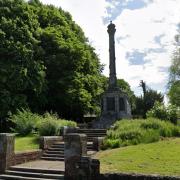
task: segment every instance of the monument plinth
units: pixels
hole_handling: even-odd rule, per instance
[[[116,29],[115,30],[115,26],[112,22],[108,25],[108,29],[107,31],[109,35],[109,83],[107,91],[103,94],[102,99],[102,103],[101,114],[100,119],[93,124],[94,127],[99,128],[108,128],[117,120],[124,118],[131,118],[131,109],[128,98],[127,94],[124,92],[118,87],[117,86],[116,67],[115,48],[115,40],[114,40]]]

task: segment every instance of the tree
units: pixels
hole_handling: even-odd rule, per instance
[[[144,98],[145,96],[147,91],[146,84],[142,79],[140,82],[140,87],[142,87]]]
[[[179,34],[175,36],[176,43],[176,47],[175,51],[173,55],[172,62],[170,69],[169,87],[169,91],[168,94],[170,101],[170,103],[179,107],[180,107],[180,27],[179,30]]]
[[[60,8],[58,9],[52,6],[41,5],[39,8],[35,8],[39,18],[39,21],[42,32],[40,38],[40,44],[44,51],[44,63],[46,67],[46,79],[48,84],[48,88],[47,95],[48,102],[45,109],[49,111],[52,110],[57,112],[63,117],[73,119],[81,119],[85,113],[93,111],[95,113],[99,111],[99,104],[98,100],[100,95],[103,91],[103,78],[101,74],[101,65],[99,61],[98,57],[95,53],[93,48],[89,44],[81,28],[76,24],[72,21],[72,17],[69,13],[65,12]]]
[[[101,74],[102,68],[98,57],[89,43],[82,30],[72,19],[71,15],[60,8],[56,8],[51,5],[44,5],[38,0],[32,0],[28,2],[23,0],[0,0],[0,5],[1,9],[0,13],[1,17],[0,24],[0,38],[1,42],[0,47],[0,117],[3,118],[7,116],[9,111],[14,112],[18,109],[29,107],[34,112],[41,113],[45,111],[56,111],[62,117],[72,119],[82,118],[83,114],[92,111],[99,112],[99,99],[100,95],[103,91],[104,79]]]
[[[140,82],[140,86],[142,87],[143,92],[143,96],[137,97],[136,98],[135,103],[136,101],[135,105],[136,103],[136,109],[134,110],[134,114],[137,115],[139,115],[143,117],[144,118],[146,118],[146,114],[148,110],[149,111],[154,105],[156,101],[162,103],[163,103],[164,96],[160,93],[156,92],[158,91],[152,90],[152,89],[147,87],[145,82],[143,80]]]
[[[39,44],[38,38],[39,32],[39,24],[37,20],[37,16],[33,13],[28,4],[20,0],[15,1],[11,0],[0,0],[0,5],[1,9],[0,14],[1,19],[0,22],[0,80],[0,118],[7,117],[8,111],[15,112],[19,108],[24,107],[28,107],[28,100],[38,99],[41,93],[45,87],[45,68],[43,64],[42,57],[42,50]]]

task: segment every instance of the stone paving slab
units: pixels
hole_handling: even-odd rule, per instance
[[[29,162],[14,166],[13,167],[27,168],[40,169],[56,170],[60,170],[64,171],[65,168],[64,161],[51,161],[41,160],[37,160],[35,161]]]

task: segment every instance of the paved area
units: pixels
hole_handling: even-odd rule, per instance
[[[29,168],[41,169],[56,170],[60,170],[64,171],[65,167],[64,166],[64,161],[51,161],[41,160],[37,160],[35,161],[29,162],[14,166],[14,167]]]

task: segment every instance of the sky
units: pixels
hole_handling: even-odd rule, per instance
[[[172,53],[175,48],[174,41],[174,37],[177,33],[178,25],[180,22],[180,0],[41,0],[42,3],[47,4],[52,4],[63,9],[71,14],[74,20],[83,30],[90,43],[96,50],[101,62],[105,67],[103,74],[109,77],[109,60],[108,39],[107,26],[111,20],[116,26],[115,40],[116,50],[116,66],[117,78],[121,79],[122,78],[126,80],[130,85],[135,94],[138,95],[142,94],[142,90],[139,86],[140,80],[144,80],[146,82],[147,86],[164,94],[167,92],[167,88],[169,69],[171,62]]]

